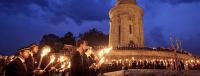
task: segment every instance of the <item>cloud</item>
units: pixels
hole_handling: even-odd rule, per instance
[[[185,3],[193,3],[200,2],[200,0],[159,0],[157,1],[164,2],[174,5]]]
[[[5,0],[1,0],[0,3],[0,11],[9,14],[24,14],[31,17],[42,17],[47,19],[48,21],[49,22],[55,24],[55,25],[66,21],[65,18],[68,17],[72,18],[73,19],[78,23],[80,23],[84,21],[85,20],[101,20],[108,19],[108,12],[112,5],[113,1],[111,0],[72,0],[8,0],[10,1]]]
[[[188,38],[184,38],[182,41],[183,49],[187,50],[191,52],[195,55],[199,55],[200,54],[200,50],[199,46],[200,40],[199,41],[200,37],[200,33],[198,31],[198,34],[196,34]]]
[[[153,27],[157,27],[162,29],[162,33],[164,37],[165,44],[168,44],[169,46],[169,37],[170,33],[174,35],[181,40],[183,44],[183,48],[193,53],[200,54],[198,51],[200,50],[200,48],[198,47],[197,47],[200,40],[198,38],[200,37],[198,36],[200,32],[198,28],[200,28],[200,15],[197,13],[200,13],[200,10],[193,10],[196,9],[200,9],[199,0],[197,1],[192,1],[194,0],[188,1],[181,0],[184,2],[173,0],[166,1],[160,0],[158,3],[158,0],[153,0],[152,2],[150,1],[142,0],[140,1],[139,2],[141,7],[144,8],[145,13],[144,16],[144,25],[146,44],[153,46],[155,45],[154,40],[158,38],[153,38],[153,41],[149,33],[150,32],[155,28]],[[178,3],[174,4],[172,4],[176,2]],[[159,34],[159,29],[158,32]],[[156,31],[155,33],[157,33]],[[173,1],[175,2],[172,2]],[[161,43],[162,45],[162,42]]]
[[[151,30],[149,33],[149,35],[151,39],[149,39],[153,41],[154,42],[150,45],[158,46],[162,46],[166,45],[165,38],[163,33],[163,29],[160,27],[155,27],[152,29]]]
[[[0,41],[0,54],[11,55],[9,54],[14,54],[18,48],[23,47],[30,44],[31,43],[38,43],[41,39],[43,35],[52,33],[57,35],[61,37],[62,36],[66,33],[68,32],[72,32],[75,36],[78,36],[79,33],[82,33],[87,31],[92,28],[96,28],[99,30],[105,32],[103,33],[107,33],[109,28],[105,28],[105,27],[109,27],[109,20],[95,21],[85,21],[80,25],[76,23],[73,19],[69,18],[65,18],[65,20],[69,22],[65,23],[67,22],[62,22],[57,25],[58,26],[53,26],[53,24],[49,23],[48,23],[42,18],[37,18],[28,16],[23,14],[13,15],[9,15],[0,13],[0,36],[1,34]]]
[[[1,46],[0,50],[14,50],[32,42],[36,42],[40,41],[41,37],[45,34],[53,33],[60,36],[64,35],[67,31],[73,32],[76,36],[81,32],[87,31],[91,28],[96,28],[104,33],[108,33],[109,29],[109,20],[108,13],[111,8],[114,4],[115,0],[0,0],[0,35],[1,33],[0,46]],[[199,41],[200,15],[199,16],[200,11],[197,9],[200,9],[199,0],[138,0],[138,4],[143,8],[145,13],[143,18],[144,22],[145,39],[145,43],[152,46],[161,46],[167,44],[169,35],[171,33],[182,40],[184,46],[183,47],[191,51],[196,53],[200,48],[196,46]]]

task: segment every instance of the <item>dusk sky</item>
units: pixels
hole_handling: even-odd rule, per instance
[[[52,33],[61,36],[68,32],[72,32],[76,37],[80,33],[85,32],[92,28],[94,28],[107,34],[109,33],[109,18],[108,13],[110,9],[114,6],[116,0],[0,0],[0,54],[7,55],[14,54],[18,48],[27,45],[31,43],[38,43],[41,39],[43,35]],[[144,9],[144,16],[143,18],[145,38],[145,45],[150,47],[154,47],[163,46],[168,47],[169,43],[169,35],[171,34],[182,41],[183,48],[196,55],[200,55],[200,0],[137,0],[138,5]]]

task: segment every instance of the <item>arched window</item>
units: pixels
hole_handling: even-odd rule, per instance
[[[119,35],[118,40],[119,40],[118,42],[120,45],[121,41],[120,43],[121,37],[121,28],[119,24],[118,31],[118,37]]]
[[[129,47],[135,47],[135,43],[131,40],[129,42]]]
[[[131,35],[132,33],[132,25],[129,25],[129,31]]]

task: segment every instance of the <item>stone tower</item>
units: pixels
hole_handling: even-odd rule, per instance
[[[138,6],[135,0],[117,0],[117,2],[114,7],[110,10],[109,14],[110,20],[110,25],[109,42],[109,46],[115,47],[120,46],[124,46],[133,45],[137,47],[143,47],[144,45],[144,41],[143,24],[143,13],[144,13],[142,8]]]

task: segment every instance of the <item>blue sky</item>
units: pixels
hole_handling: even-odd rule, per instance
[[[92,28],[96,28],[101,31],[105,33],[109,33],[109,18],[108,13],[110,9],[114,6],[116,0],[0,0],[0,36],[1,34],[0,41],[0,54],[4,54],[6,55],[15,53],[16,49],[34,42],[39,42],[42,36],[46,34],[52,33],[57,35],[62,36],[67,32],[73,32],[76,36],[80,33],[87,31]],[[200,48],[198,44],[200,43],[200,0],[137,0],[138,5],[144,9],[144,24],[145,42],[146,46],[155,47],[159,46],[163,46],[167,47],[169,44],[169,35],[171,34],[175,36],[182,41],[183,48],[194,54],[200,55]]]

